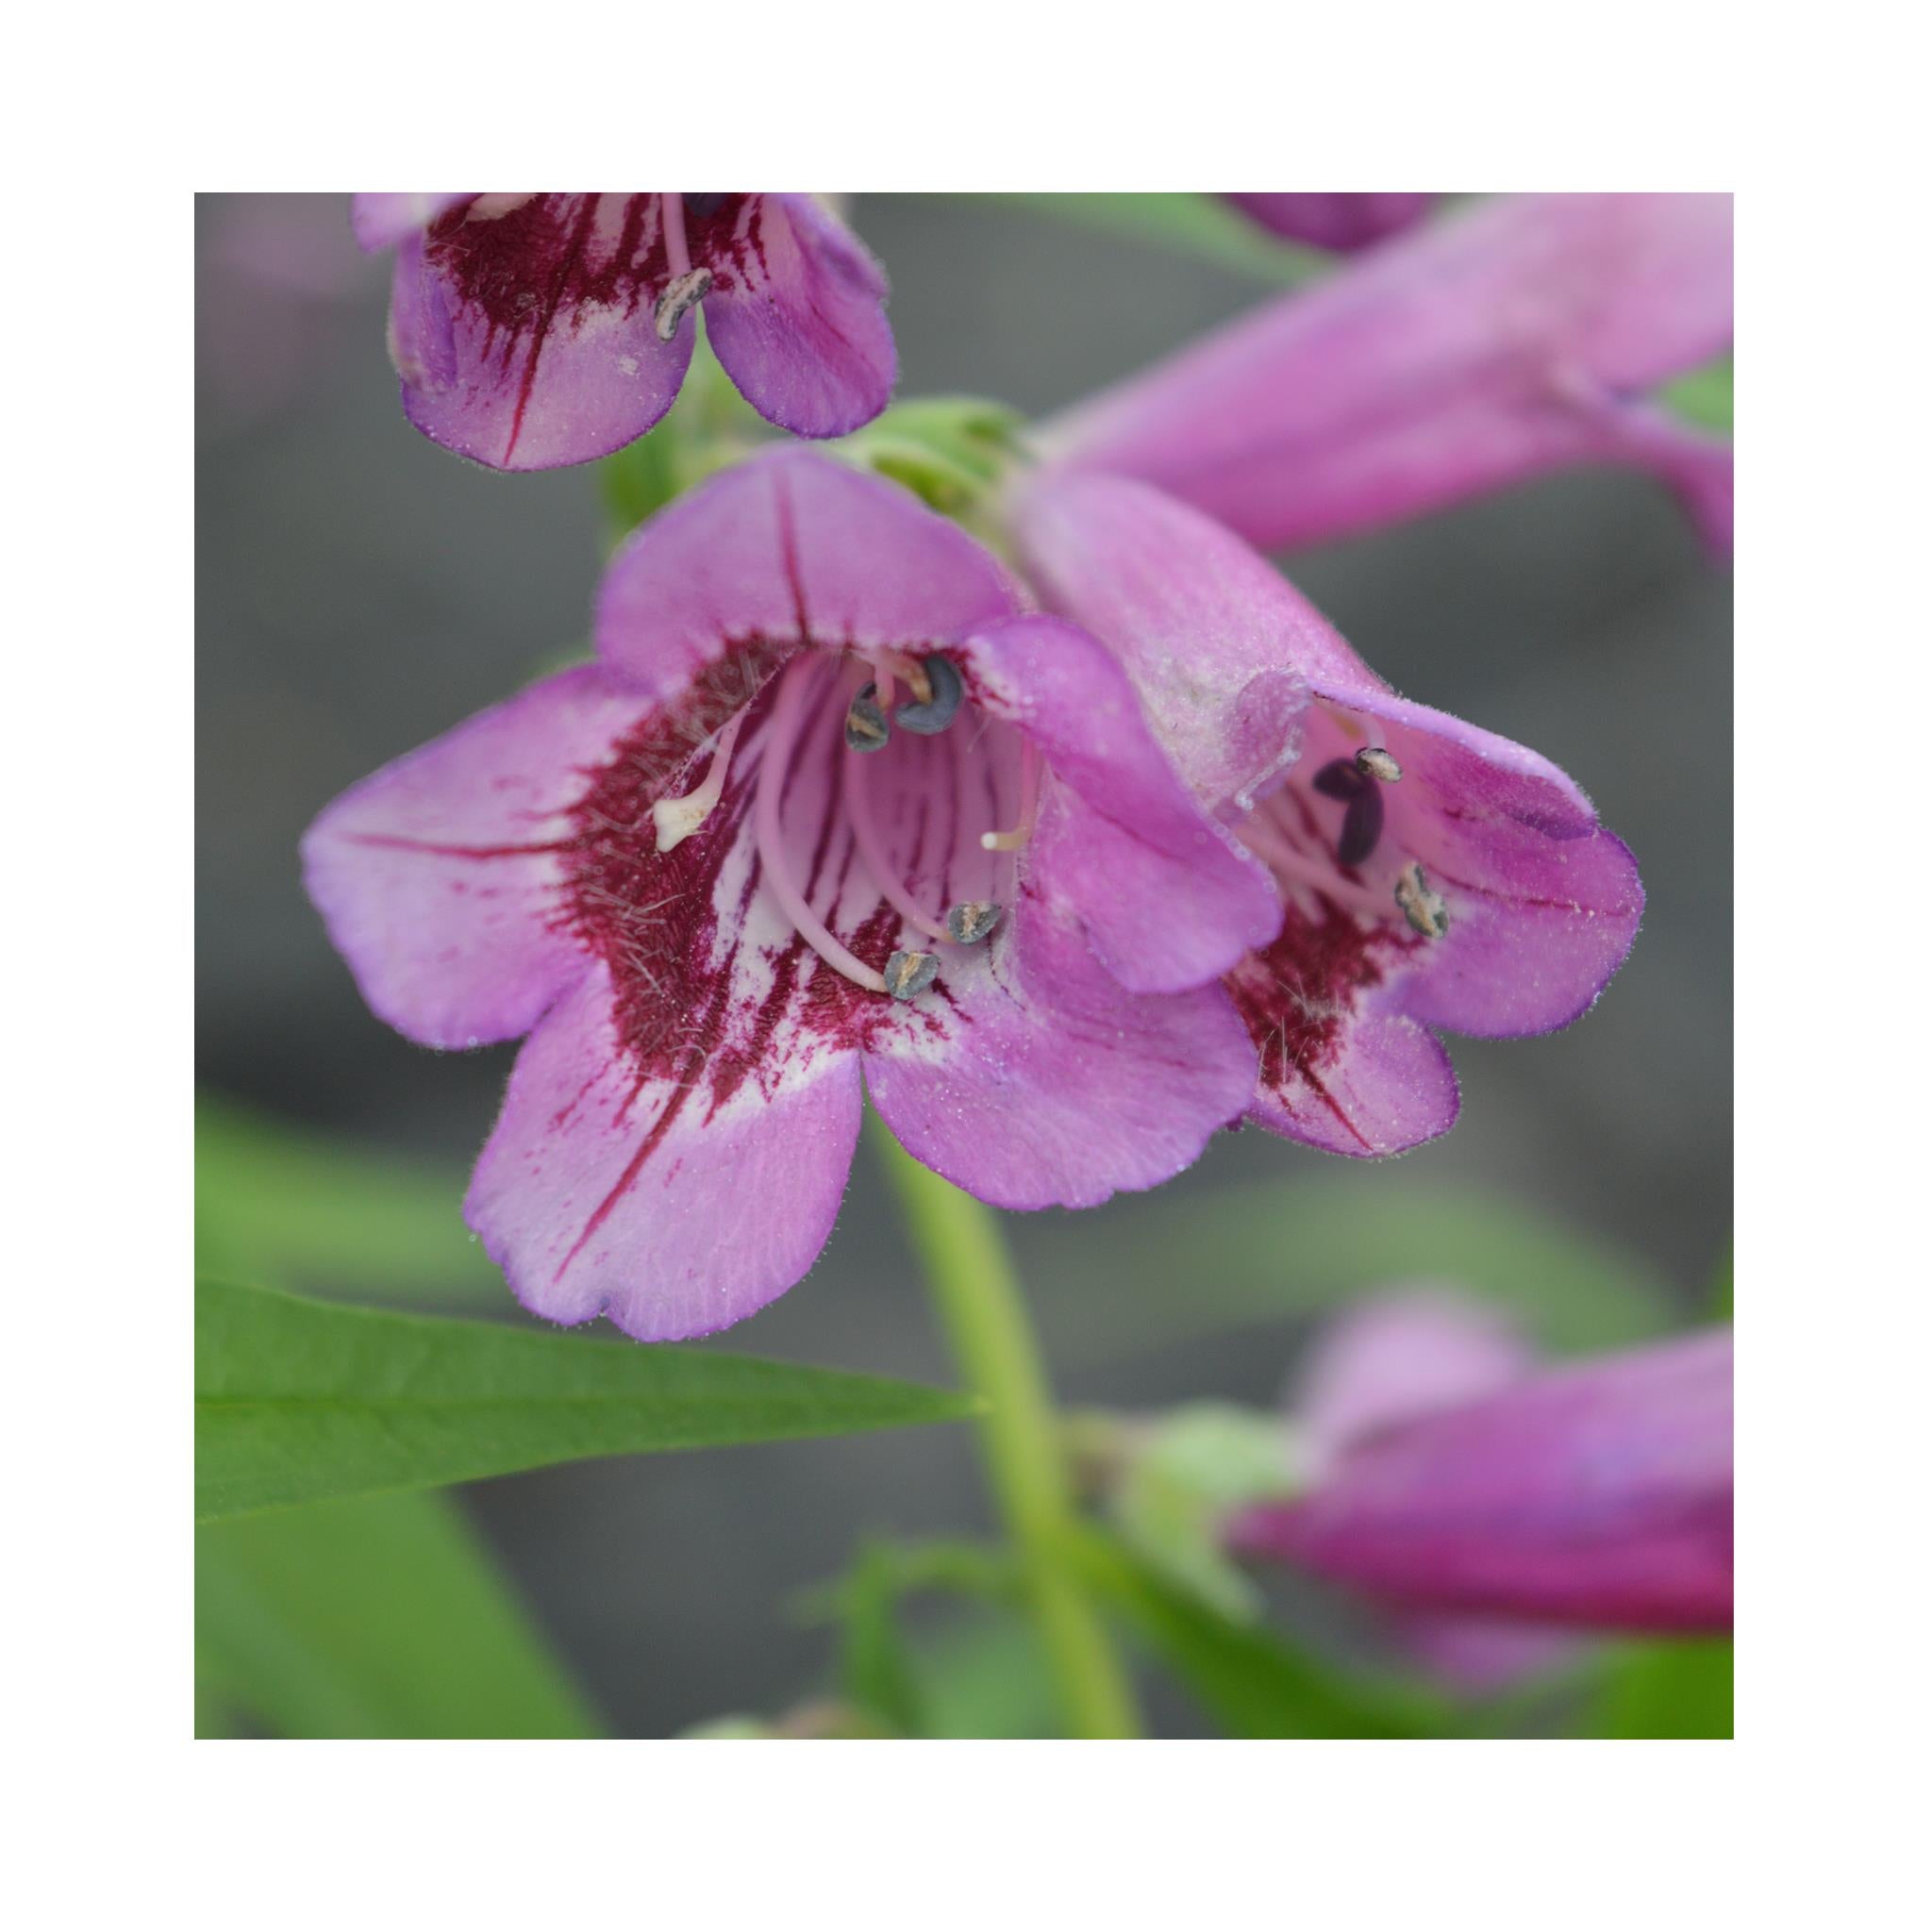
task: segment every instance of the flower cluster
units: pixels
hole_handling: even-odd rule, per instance
[[[806,1273],[831,1229],[859,1126],[862,1091],[912,1155],[1002,1208],[1082,1207],[1170,1178],[1241,1119],[1343,1155],[1389,1155],[1445,1130],[1458,1097],[1439,1028],[1500,1038],[1563,1026],[1591,1004],[1631,946],[1643,904],[1635,864],[1571,779],[1538,754],[1393,692],[1257,551],[1362,527],[1591,455],[1646,461],[1684,490],[1714,530],[1729,467],[1638,393],[1720,344],[1724,208],[1691,196],[1507,201],[1419,229],[1420,196],[1331,218],[1334,245],[1382,238],[1330,280],[1063,423],[976,508],[1000,554],[859,462],[783,446],[753,457],[660,511],[620,549],[598,593],[594,662],[544,680],[359,785],[323,812],[305,843],[308,888],[374,1010],[414,1041],[447,1049],[527,1036],[465,1211],[525,1305],[562,1323],[604,1313],[639,1339],[695,1336],[743,1319]],[[357,214],[364,245],[396,247],[391,337],[409,420],[441,443],[502,469],[538,468],[608,454],[658,422],[687,370],[699,312],[717,359],[765,418],[798,436],[841,436],[884,407],[895,371],[881,274],[841,225],[810,196],[364,195]]]

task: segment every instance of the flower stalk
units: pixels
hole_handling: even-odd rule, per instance
[[[1019,1556],[1029,1603],[1057,1685],[1069,1731],[1077,1738],[1134,1738],[1141,1732],[1133,1692],[1107,1629],[1069,1557],[1074,1523],[1070,1478],[1052,1399],[1013,1264],[994,1216],[987,1208],[907,1155],[874,1117],[870,1124],[882,1163],[899,1200],[909,1240],[923,1265],[948,1342],[967,1384],[988,1405],[978,1424],[982,1457],[998,1509]]]

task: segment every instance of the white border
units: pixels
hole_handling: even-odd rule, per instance
[[[1880,1924],[1908,1897],[1903,1749],[1924,1724],[1920,1492],[1924,1239],[1902,1224],[1923,1182],[1923,856],[1905,778],[1919,757],[1924,616],[1901,566],[1924,553],[1922,164],[1891,132],[1921,124],[1875,8],[1844,7],[1786,42],[1773,13],[1684,4],[1564,14],[1543,8],[1048,9],[956,6],[296,11],[213,7],[33,22],[16,54],[25,113],[8,231],[11,601],[8,800],[14,832],[12,1302],[16,1754],[32,1815],[22,1877],[64,1909],[23,1924],[185,1908],[208,1924],[556,1924],[601,1903],[711,1924],[796,1919],[1185,1923],[1239,1908],[1292,1923],[1688,1925],[1768,1913]],[[185,1742],[190,798],[190,191],[445,178],[621,178],[670,152],[691,178],[838,188],[1130,188],[1268,185],[1737,188],[1740,192],[1740,1186],[1743,1743],[1717,1746],[824,1746],[808,1761],[772,1746],[198,1746]]]

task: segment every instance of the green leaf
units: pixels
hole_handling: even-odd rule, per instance
[[[864,1548],[845,1582],[842,1592],[844,1625],[841,1676],[846,1697],[903,1738],[925,1735],[912,1657],[900,1631],[897,1619],[898,1588],[891,1557],[880,1545]]]
[[[1720,1262],[1714,1272],[1707,1292],[1707,1303],[1713,1320],[1727,1323],[1734,1319],[1734,1241],[1727,1241]]]
[[[196,1649],[198,1690],[211,1711],[240,1710],[275,1735],[303,1738],[583,1738],[598,1734],[593,1716],[501,1578],[476,1534],[449,1498],[411,1494],[358,1499],[200,1528],[196,1534]]]
[[[1627,1740],[1730,1739],[1734,1734],[1734,1650],[1730,1639],[1714,1641],[1681,1640],[1619,1647],[1610,1657],[1599,1699],[1596,1728],[1598,1735]]]
[[[983,1605],[952,1621],[912,1647],[912,1665],[925,1737],[933,1739],[1043,1739],[1059,1735],[1059,1700],[1052,1671],[1031,1621],[1017,1612]]]
[[[1671,382],[1659,391],[1659,399],[1674,413],[1699,426],[1730,435],[1734,429],[1733,354],[1728,350],[1715,361]]]
[[[1294,1487],[1282,1419],[1219,1404],[1200,1403],[1177,1408],[1138,1430],[1108,1505],[1124,1541],[1155,1571],[1232,1622],[1253,1622],[1260,1605],[1259,1591],[1223,1550],[1219,1528],[1229,1512],[1243,1504],[1279,1495]]]
[[[1336,1162],[1317,1176],[1115,1204],[1066,1225],[1028,1219],[1012,1228],[1026,1277],[1041,1284],[1039,1313],[1056,1360],[1093,1359],[1103,1347],[1115,1355],[1143,1351],[1235,1325],[1327,1313],[1363,1294],[1419,1278],[1454,1283],[1493,1302],[1543,1345],[1560,1353],[1613,1348],[1658,1335],[1678,1324],[1668,1289],[1652,1268],[1622,1250],[1519,1203],[1458,1187],[1416,1181],[1385,1165],[1350,1170]],[[1108,1313],[1105,1325],[1091,1319],[1101,1296]]]
[[[1446,1707],[1423,1693],[1372,1684],[1314,1662],[1267,1630],[1226,1619],[1109,1539],[1083,1534],[1077,1546],[1078,1560],[1091,1584],[1229,1735],[1242,1738],[1404,1738],[1441,1735],[1454,1727]]]
[[[1332,258],[1321,251],[1273,236],[1214,194],[1151,192],[1147,193],[1026,193],[1003,196],[1033,212],[1198,259],[1267,284],[1289,285],[1309,280],[1333,267]]]
[[[460,1171],[387,1152],[375,1153],[211,1096],[200,1095],[195,1108],[196,1250],[198,1270],[206,1274],[287,1282],[295,1288],[508,1310],[502,1276],[463,1225],[459,1213],[465,1180]]]
[[[203,1281],[196,1288],[196,1516],[207,1521],[330,1498],[433,1486],[586,1457],[807,1437],[956,1419],[976,1412],[974,1398],[951,1391],[702,1349],[606,1341],[502,1325],[334,1306],[267,1291]]]

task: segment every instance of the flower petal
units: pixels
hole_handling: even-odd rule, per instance
[[[1128,677],[1100,643],[1077,627],[1049,617],[1026,616],[980,629],[956,649],[977,706],[1027,737],[1049,764],[1055,780],[1035,841],[1030,874],[1043,891],[1074,906],[1101,963],[1128,990],[1153,993],[1196,987],[1225,973],[1248,949],[1271,940],[1282,923],[1280,906],[1269,873],[1196,805],[1152,735]]]
[[[1484,1397],[1521,1379],[1535,1366],[1536,1354],[1524,1337],[1493,1309],[1451,1290],[1431,1288],[1387,1291],[1326,1326],[1303,1362],[1298,1390],[1291,1405],[1295,1431],[1311,1479],[1318,1483],[1343,1457],[1394,1426]]]
[[[1364,670],[1361,678],[1316,679],[1313,693],[1342,715],[1364,721],[1368,740],[1388,748],[1405,772],[1399,785],[1383,788],[1404,848],[1423,862],[1430,886],[1448,902],[1449,931],[1409,960],[1395,1000],[1410,1017],[1480,1038],[1519,1038],[1564,1027],[1588,1010],[1627,957],[1641,922],[1645,898],[1635,860],[1623,841],[1602,827],[1588,798],[1558,768],[1527,748],[1376,688]]]
[[[796,435],[820,438],[848,434],[878,415],[890,398],[897,369],[894,340],[884,312],[888,286],[880,267],[849,231],[808,193],[743,196],[741,206],[721,209],[716,233],[703,218],[686,214],[693,262],[712,266],[716,279],[704,306],[708,340],[727,373],[759,415]]]
[[[581,767],[607,755],[611,743],[645,707],[597,669],[590,666],[544,680],[362,781],[323,811],[302,841],[307,887],[370,1007],[385,1021],[419,1043],[448,1049],[512,1038],[525,1032],[584,968],[584,955],[556,921],[562,871],[560,849],[573,833],[569,808],[582,787]]]
[[[746,1079],[723,1095],[714,1082],[641,1077],[627,1056],[607,971],[599,966],[541,1024],[517,1058],[500,1118],[478,1163],[464,1213],[526,1307],[567,1324],[603,1314],[641,1341],[680,1339],[712,1332],[743,1319],[795,1283],[810,1268],[831,1229],[848,1174],[861,1113],[857,1056],[846,1050],[791,1057],[774,1080]]]
[[[1127,670],[1157,735],[1199,799],[1224,816],[1244,811],[1293,760],[1309,673],[1357,661],[1317,611],[1260,556],[1208,518],[1143,483],[1098,475],[1046,473],[1016,494],[1010,512],[1024,567],[1047,607],[1093,634]]]
[[[438,216],[416,243],[399,248],[391,308],[391,351],[403,379],[405,410],[413,424],[439,443],[494,468],[527,471],[583,461],[611,453],[649,429],[668,409],[681,384],[695,338],[687,317],[669,341],[659,341],[654,323],[655,301],[670,277],[659,195],[649,194],[480,195]]]
[[[1348,1456],[1331,1477],[1300,1502],[1251,1511],[1231,1531],[1236,1543],[1399,1604],[1611,1629],[1728,1629],[1732,1614],[1732,1345],[1726,1329],[1531,1377],[1479,1402],[1384,1433]]]
[[[1677,473],[1623,417],[1641,393],[1715,357],[1732,339],[1731,204],[1728,195],[1558,195],[1503,198],[1377,248],[1335,277],[1276,302],[1094,401],[1048,430],[1048,448],[1059,460],[1153,481],[1268,550],[1303,546],[1389,524],[1572,463],[1621,460]]]
[[[1448,1132],[1459,1111],[1459,1088],[1447,1052],[1430,1029],[1372,997],[1354,1007],[1309,992],[1298,963],[1285,973],[1270,951],[1249,957],[1227,981],[1258,1055],[1257,1084],[1247,1118],[1256,1124],[1328,1152],[1357,1158],[1379,1158],[1401,1153]]]
[[[1420,222],[1436,197],[1433,193],[1228,193],[1223,197],[1261,225],[1283,237],[1338,252],[1359,250]]]
[[[1220,988],[1150,997],[1126,992],[1093,959],[1072,910],[1030,898],[992,943],[946,962],[940,1010],[924,1025],[908,1021],[874,1038],[864,1054],[867,1087],[882,1118],[915,1158],[984,1201],[1012,1209],[1095,1206],[1117,1191],[1155,1187],[1193,1162],[1213,1132],[1239,1114],[1252,1086],[1254,1051]]]
[[[454,206],[471,197],[458,193],[358,193],[352,197],[351,225],[358,245],[368,253],[397,244],[410,235],[419,233]]]
[[[781,448],[741,463],[683,497],[641,526],[619,552],[606,575],[594,619],[597,649],[605,661],[652,696],[675,697],[701,670],[753,638],[841,647],[910,647],[947,641],[1018,609],[1018,594],[994,558],[956,525],[929,510],[903,487],[802,450]]]
[[[1466,1696],[1490,1696],[1575,1666],[1587,1648],[1581,1638],[1530,1622],[1418,1612],[1399,1613],[1391,1619],[1391,1633],[1413,1663],[1451,1690]]]

